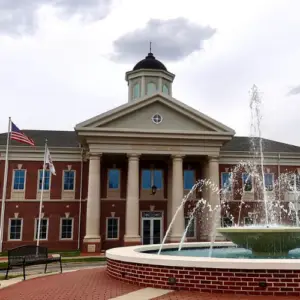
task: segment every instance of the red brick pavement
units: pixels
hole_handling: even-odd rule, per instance
[[[105,300],[132,292],[141,288],[137,286],[121,282],[110,278],[105,271],[106,268],[100,268],[77,271],[55,275],[51,275],[43,277],[27,280],[0,290],[0,299],[3,300],[97,300]]]
[[[153,299],[154,300],[287,300],[300,299],[297,297],[293,297],[289,296],[283,297],[285,296],[249,296],[245,295],[225,294],[209,294],[196,292],[180,291],[178,292],[172,292],[163,296],[158,297]]]
[[[90,269],[48,276],[27,280],[0,290],[0,299],[3,300],[105,300],[132,292],[140,289],[141,287],[129,284],[110,278],[106,273],[106,267],[100,267],[95,269]],[[234,295],[232,294],[225,295],[221,294],[207,294],[183,291],[181,292],[172,292],[166,295],[154,299],[159,300],[245,300],[288,300],[299,299],[296,297],[247,296]]]

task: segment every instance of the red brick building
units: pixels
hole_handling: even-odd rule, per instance
[[[36,147],[28,146],[12,141],[9,151],[9,161],[8,180],[5,209],[3,249],[7,249],[19,245],[36,243],[44,148],[44,141],[47,137],[57,176],[52,176],[47,170],[44,184],[42,228],[40,238],[41,244],[55,250],[74,249],[91,252],[96,252],[113,247],[143,243],[160,243],[175,212],[183,197],[198,179],[209,178],[221,188],[228,184],[228,178],[233,169],[240,161],[250,159],[250,142],[248,137],[236,137],[233,130],[186,105],[172,97],[172,85],[175,75],[169,72],[164,65],[149,54],[146,58],[138,63],[133,70],[126,73],[126,79],[128,83],[128,103],[77,125],[74,131],[25,130],[24,133],[35,141]],[[300,166],[300,147],[264,139],[265,163],[265,176],[270,196],[275,193],[274,183],[280,174],[287,172],[296,172]],[[240,178],[232,189],[227,198],[230,208],[230,213],[237,219],[239,215],[241,224],[252,222],[255,215],[259,213],[261,203],[252,186],[244,195],[232,192],[245,184],[242,172]],[[180,211],[169,237],[169,241],[179,241],[188,220],[188,212],[192,209],[196,199],[203,197],[213,206],[220,203],[220,195],[211,191],[197,191],[186,204],[184,210]],[[207,240],[211,222],[200,212],[188,232],[188,240]],[[0,135],[0,194],[2,199],[5,157],[6,132]],[[219,219],[223,226],[229,223],[228,213],[224,208]],[[294,195],[287,192],[281,199],[285,207]],[[245,203],[240,211],[241,196]]]

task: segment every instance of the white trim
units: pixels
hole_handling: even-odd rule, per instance
[[[119,240],[120,226],[120,217],[114,217],[110,216],[112,217],[106,217],[106,234],[105,239],[108,240]],[[117,238],[108,238],[108,220],[111,219],[117,219]]]
[[[74,218],[72,217],[67,218],[65,217],[61,217],[60,220],[60,225],[59,240],[64,241],[69,241],[73,240],[74,232]],[[64,220],[72,220],[72,227],[71,238],[62,238],[62,221]]]
[[[8,234],[7,241],[22,241],[23,229],[23,218],[9,218],[8,225]],[[11,220],[21,220],[20,238],[21,239],[12,239],[10,238],[11,228]]]
[[[163,116],[159,113],[158,112],[154,114],[151,118],[152,122],[156,125],[157,125],[161,124],[163,120]],[[155,116],[159,116],[160,117],[160,121],[159,122],[155,122],[154,119]]]
[[[154,171],[161,171],[162,173],[162,180],[161,185],[162,183],[162,188],[158,188],[157,186],[157,190],[164,191],[164,169],[162,168],[152,168],[148,167],[150,168],[142,168],[141,171],[140,186],[142,191],[147,191],[151,190],[151,188],[154,184]],[[151,172],[151,185],[149,189],[143,188],[143,170],[147,170]]]
[[[49,218],[47,217],[48,218],[43,217],[45,218],[41,218],[41,222],[42,224],[42,220],[47,220],[47,224],[46,237],[45,239],[41,238],[38,240],[42,241],[48,241],[49,224]],[[36,235],[37,237],[37,230],[38,222],[39,218],[35,218],[34,223],[34,241],[36,241],[37,240]],[[40,234],[42,232],[41,230]]]
[[[76,170],[72,169],[70,170],[66,169],[68,170],[62,170],[62,192],[75,192],[76,188]],[[65,190],[64,187],[64,178],[65,172],[74,172],[74,178],[73,189],[71,190],[72,189],[68,190],[70,189]]]
[[[45,175],[47,171],[48,173],[49,171],[49,189],[44,189],[44,192],[50,192],[51,188],[52,174],[50,170],[48,169],[46,169],[45,171]],[[40,172],[44,171],[42,170],[44,169],[38,169],[37,188],[37,192],[39,192],[42,190],[39,187],[39,185],[40,179],[43,180],[40,177]],[[42,178],[42,175],[41,173],[41,175]],[[46,179],[46,175],[45,176]]]
[[[193,218],[193,223],[190,225],[193,225],[193,231],[194,235],[192,236],[186,236],[186,238],[191,239],[192,239],[196,238],[197,234],[196,236],[196,217]],[[187,223],[186,225],[185,223],[185,230],[186,228],[186,227],[190,219],[190,217],[188,216],[186,216],[184,217],[185,221],[188,220]]]
[[[23,169],[13,169],[13,173],[12,182],[11,188],[12,192],[24,192],[25,194],[26,188],[26,184],[27,174],[27,170],[22,168]],[[14,189],[15,172],[15,171],[24,171],[24,188],[22,189]]]
[[[121,187],[121,169],[119,168],[108,168],[107,171],[107,191],[120,191]],[[118,170],[119,172],[119,177],[118,188],[109,188],[109,171],[112,170]]]

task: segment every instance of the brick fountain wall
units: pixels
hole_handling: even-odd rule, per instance
[[[112,277],[130,283],[150,287],[178,290],[186,290],[213,293],[228,293],[254,295],[294,296],[300,296],[300,270],[256,270],[238,269],[196,268],[176,267],[153,265],[130,263],[109,259],[107,259],[107,272]],[[176,283],[170,283],[168,278],[176,278]]]

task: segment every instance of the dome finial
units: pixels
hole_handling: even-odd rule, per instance
[[[150,53],[152,53],[152,42],[150,40]]]

